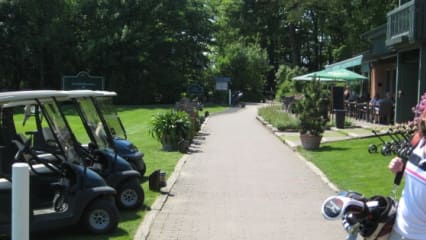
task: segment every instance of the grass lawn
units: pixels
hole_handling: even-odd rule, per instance
[[[171,152],[162,151],[162,147],[160,143],[155,140],[149,133],[150,123],[151,118],[154,114],[169,110],[173,106],[118,106],[119,115],[127,132],[128,139],[133,143],[145,154],[144,159],[147,165],[146,180],[150,173],[157,169],[161,169],[167,172],[167,178],[172,173],[177,162],[183,155],[177,151]],[[71,239],[75,240],[92,239],[100,240],[104,239],[125,240],[133,239],[139,225],[142,221],[145,214],[160,193],[150,191],[148,185],[148,180],[142,184],[145,194],[145,200],[144,207],[137,211],[121,211],[118,229],[115,233],[108,235],[92,236],[80,230],[80,227],[55,232],[51,232],[38,237],[41,239]],[[80,120],[77,116],[68,116],[67,118],[76,135],[82,136],[86,134],[82,127],[77,127]],[[219,106],[205,106],[204,111],[209,111],[210,114],[217,112],[224,111],[227,107]],[[18,122],[22,121],[18,118]],[[85,139],[83,137],[78,139]]]
[[[324,172],[324,173],[340,190],[347,190],[356,191],[361,193],[368,197],[374,195],[389,195],[393,187],[393,182],[394,176],[387,168],[389,162],[394,156],[383,156],[379,153],[368,153],[368,146],[371,144],[380,144],[380,139],[374,138],[356,139],[321,144],[320,149],[313,151],[307,151],[300,147],[297,149],[305,158],[313,163]],[[379,150],[382,146],[378,146]],[[399,190],[403,188],[401,186]]]

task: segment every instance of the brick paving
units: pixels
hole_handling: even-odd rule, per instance
[[[344,239],[345,234],[340,221],[331,222],[324,220],[320,213],[320,207],[323,201],[334,192],[309,165],[286,145],[276,137],[256,119],[258,105],[248,105],[242,109],[233,109],[229,112],[211,116],[202,131],[202,136],[194,152],[186,156],[184,162],[175,177],[175,181],[170,190],[170,196],[162,196],[163,200],[153,208],[151,215],[144,220],[135,239],[164,240],[179,239],[192,240],[228,240],[251,239],[255,240],[294,239],[316,239],[339,240]]]

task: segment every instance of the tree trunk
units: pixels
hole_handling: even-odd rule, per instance
[[[315,46],[314,45],[315,62],[315,66],[318,71],[321,67],[319,61],[319,36],[318,21],[316,17],[316,14],[312,10],[310,11],[313,24],[313,34]]]
[[[300,64],[300,48],[298,44],[297,43],[296,27],[294,23],[290,23],[289,27],[288,38],[289,36],[289,41],[292,51],[292,64],[295,66],[299,66]]]

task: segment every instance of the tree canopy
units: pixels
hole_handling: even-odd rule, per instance
[[[246,91],[249,99],[258,100],[265,91],[275,91],[277,83],[275,76],[281,65],[303,67],[311,71],[320,69],[326,64],[344,59],[366,50],[368,46],[360,36],[372,28],[386,22],[386,13],[397,5],[397,0],[379,0],[375,1],[359,0],[236,0],[86,0],[82,1],[70,0],[59,1],[45,0],[2,0],[0,6],[0,90],[25,89],[60,89],[62,76],[74,75],[81,71],[105,77],[107,89],[117,91],[120,102],[131,104],[151,103],[159,99],[165,102],[175,102],[190,84],[196,83],[213,92],[213,76],[229,75],[233,89]]]

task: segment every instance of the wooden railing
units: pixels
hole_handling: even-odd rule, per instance
[[[416,17],[415,13],[416,7],[416,2],[417,1],[413,0],[408,2],[393,10],[387,14],[387,29],[386,44],[387,46],[400,43],[407,40],[413,40],[415,37],[415,25]]]

